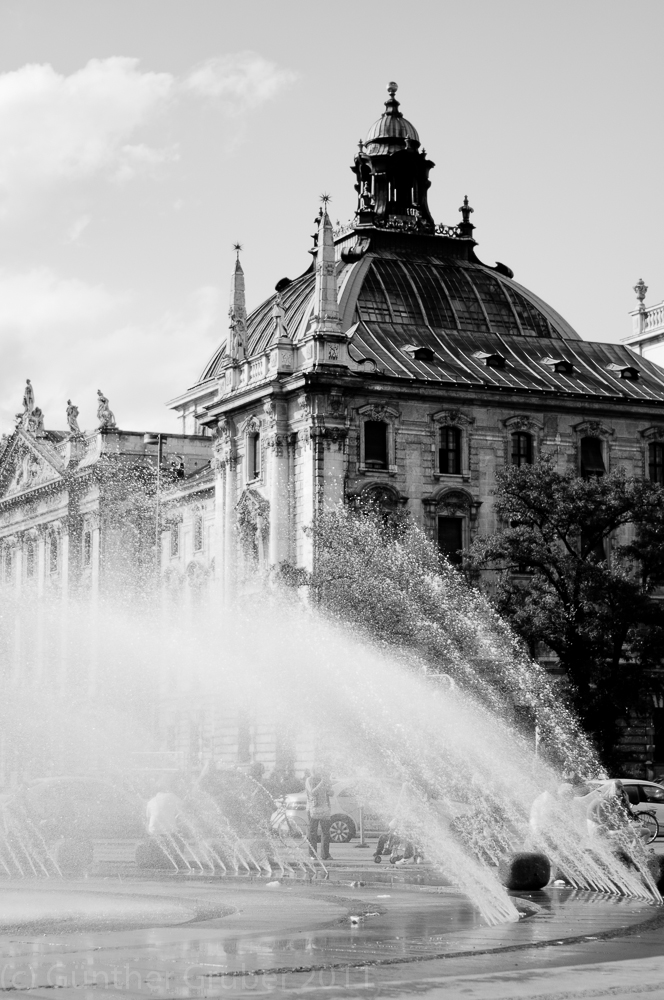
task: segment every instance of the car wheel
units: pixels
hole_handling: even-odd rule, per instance
[[[348,843],[355,835],[355,827],[351,819],[344,815],[335,815],[331,817],[330,828],[330,840],[335,843]]]

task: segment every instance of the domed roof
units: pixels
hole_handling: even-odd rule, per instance
[[[380,328],[395,342],[409,343],[428,334],[460,336],[469,340],[494,335],[555,341],[580,341],[579,335],[553,308],[512,279],[483,264],[422,253],[414,251],[393,249],[368,254],[359,263],[338,263],[337,278],[342,324],[344,330],[359,322],[370,330]],[[309,271],[289,284],[283,291],[284,324],[290,336],[297,340],[312,313],[314,301],[315,274]],[[248,316],[247,356],[252,357],[269,348],[275,334],[273,312],[276,295],[272,295]],[[210,361],[201,376],[202,381],[219,374],[226,360],[224,344]]]
[[[394,96],[398,88],[396,83],[390,83],[387,88],[390,95],[389,99],[385,103],[386,110],[381,116],[371,127],[367,135],[364,151],[370,155],[385,153],[392,153],[404,148],[408,139],[418,146],[420,142],[418,133],[412,123],[405,119],[399,110],[399,103]]]

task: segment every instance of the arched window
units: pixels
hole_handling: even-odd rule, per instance
[[[35,574],[35,547],[33,541],[28,541],[26,548],[26,579],[32,579]]]
[[[384,421],[366,420],[364,424],[364,456],[366,468],[384,469],[388,466],[387,456],[387,425]]]
[[[606,472],[601,438],[587,436],[581,438],[580,445],[580,470],[581,476],[585,479],[604,476]]]
[[[52,575],[58,572],[59,564],[59,547],[57,534],[53,533],[50,535],[49,554],[49,571]]]
[[[442,426],[440,430],[439,465],[439,472],[442,474],[459,475],[461,472],[461,432],[459,428],[454,426]]]
[[[452,564],[459,565],[462,561],[463,537],[463,518],[458,516],[439,516],[437,520],[437,537],[439,549],[448,559]]]
[[[660,442],[649,443],[648,453],[649,461],[648,467],[650,480],[664,486],[664,444]]]
[[[532,464],[533,458],[533,449],[532,434],[525,432],[517,432],[512,434],[511,438],[512,442],[511,457],[511,463],[517,467]]]

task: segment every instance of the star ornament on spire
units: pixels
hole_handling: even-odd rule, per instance
[[[244,250],[243,249],[243,245],[239,242],[235,242],[232,247],[233,249],[236,253],[239,259],[239,253]]]
[[[328,193],[324,193],[320,196],[320,200],[325,210],[326,210],[328,205],[332,199]]]

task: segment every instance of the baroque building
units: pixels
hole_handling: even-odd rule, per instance
[[[457,225],[436,224],[426,203],[433,163],[396,99],[397,84],[389,84],[385,110],[370,129],[352,161],[358,207],[351,223],[334,228],[325,197],[317,219],[311,264],[297,279],[279,278],[273,295],[247,315],[239,251],[232,278],[229,333],[205,366],[197,383],[169,404],[179,415],[183,435],[203,427],[213,440],[211,470],[173,486],[168,503],[172,524],[161,548],[167,555],[163,569],[173,586],[185,582],[186,567],[176,535],[204,511],[212,526],[208,537],[218,596],[232,595],[254,569],[290,565],[310,570],[316,557],[308,528],[319,508],[364,498],[406,510],[454,562],[477,533],[491,533],[496,525],[491,492],[496,471],[510,463],[531,463],[541,452],[553,457],[559,468],[597,475],[617,467],[664,482],[664,369],[623,345],[585,341],[550,305],[517,282],[506,264],[487,265],[478,257],[469,201],[464,197]],[[634,759],[652,753],[652,727],[635,736]],[[658,752],[664,767],[664,727],[660,727]]]
[[[99,392],[99,426],[89,434],[79,431],[74,404],[67,404],[68,431],[48,431],[29,384],[13,434],[0,447],[0,580],[4,587],[93,597],[125,578],[132,587],[160,568],[164,607],[177,610],[227,600],[249,584],[255,572],[285,565],[310,570],[316,557],[309,528],[320,508],[369,499],[389,509],[404,508],[454,562],[477,533],[490,534],[496,526],[491,493],[497,469],[551,455],[559,468],[596,476],[617,467],[664,482],[664,373],[643,345],[661,318],[657,309],[646,311],[639,283],[634,335],[628,346],[585,341],[550,305],[517,282],[506,264],[485,265],[476,252],[472,207],[464,197],[458,224],[436,223],[426,200],[433,166],[396,98],[397,84],[389,84],[386,106],[353,157],[356,215],[347,225],[332,227],[325,196],[317,218],[309,267],[296,279],[278,278],[273,295],[248,314],[239,248],[232,276],[229,331],[195,383],[169,403],[180,420],[180,434],[165,436],[119,431],[104,396]],[[311,748],[294,747],[248,713],[220,725],[203,704],[194,724],[175,693],[164,701],[161,723],[167,749],[196,754],[212,751],[222,761],[258,761],[284,769],[309,765]],[[656,721],[627,735],[634,762],[655,754],[664,774],[664,706],[656,706]]]
[[[48,430],[42,410],[36,405],[33,387],[28,379],[14,430],[0,445],[0,599],[6,609],[12,598],[44,597],[52,608],[74,600],[94,613],[100,599],[107,595],[136,603],[137,598],[149,599],[150,583],[155,583],[159,567],[158,544],[161,538],[161,494],[171,481],[196,475],[196,470],[209,468],[209,439],[201,435],[156,435],[119,429],[106,397],[98,390],[98,427],[83,432],[78,425],[78,408],[69,400],[66,411],[67,430]],[[0,652],[4,685],[36,683],[52,669],[63,679],[67,672],[66,643],[45,639],[47,607],[34,602],[34,619],[17,616],[13,631],[3,630],[0,636]],[[87,677],[81,679],[81,691],[95,692],[95,670],[92,662]],[[0,751],[0,776],[6,769]],[[65,611],[58,616],[64,633]]]

